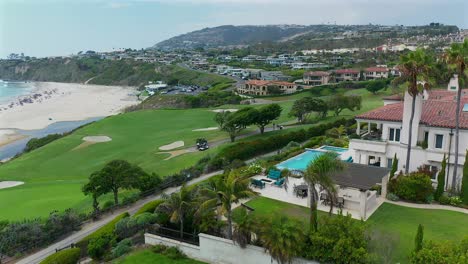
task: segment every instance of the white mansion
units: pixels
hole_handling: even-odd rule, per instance
[[[427,166],[433,171],[433,180],[436,180],[436,171],[440,169],[444,153],[448,159],[446,177],[446,186],[451,186],[453,174],[454,159],[455,155],[459,155],[459,165],[457,179],[457,185],[461,184],[461,177],[465,160],[465,152],[468,147],[468,90],[463,90],[460,111],[460,136],[459,153],[455,154],[455,125],[456,97],[458,89],[458,79],[456,75],[449,82],[447,90],[428,90],[416,98],[415,111],[412,133],[412,145],[410,165],[409,171],[415,171],[418,167]],[[402,101],[398,96],[386,99],[384,106],[366,113],[356,116],[357,124],[357,133],[362,138],[350,140],[350,149],[354,150],[354,162],[364,164],[386,167],[391,167],[395,153],[398,159],[398,171],[405,169],[409,123],[411,114],[412,98],[407,92]],[[367,129],[362,129],[363,123],[367,124]]]

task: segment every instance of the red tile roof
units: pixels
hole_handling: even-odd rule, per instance
[[[357,74],[361,73],[357,70],[353,69],[339,69],[335,71],[335,73],[340,74]]]
[[[369,67],[371,68],[366,68],[365,71],[368,72],[388,72],[388,68],[382,67]]]
[[[329,72],[321,71],[310,71],[312,72],[307,72],[303,74],[306,76],[329,76],[330,74]]]
[[[423,101],[422,112],[420,123],[428,126],[450,128],[455,128],[455,115],[456,109],[455,92],[444,90],[434,90],[429,92],[429,98]],[[390,104],[357,116],[355,117],[358,119],[372,120],[389,121],[402,122],[403,116],[404,102],[398,102],[400,103]],[[463,96],[461,101],[460,118],[460,128],[468,129],[468,112],[463,112],[462,110],[464,105],[468,103],[468,90],[462,90]]]

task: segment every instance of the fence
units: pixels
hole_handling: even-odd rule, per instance
[[[180,230],[176,230],[168,228],[162,227],[155,227],[150,229],[147,233],[171,239],[173,239],[186,243],[199,246],[200,245],[199,236],[195,234],[187,233],[183,232],[181,236]]]

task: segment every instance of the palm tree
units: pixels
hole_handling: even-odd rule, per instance
[[[191,191],[184,184],[181,188],[179,192],[173,193],[171,195],[163,194],[161,198],[165,201],[158,206],[156,210],[167,213],[169,217],[171,223],[178,223],[180,226],[180,238],[183,238],[184,228],[184,221],[187,216],[192,212],[193,208],[193,196]]]
[[[236,213],[234,219],[235,223],[233,233],[233,238],[234,242],[238,244],[241,248],[245,248],[248,243],[249,245],[252,239],[252,234],[256,227],[256,222],[253,217],[249,214],[245,208],[241,207]]]
[[[432,67],[433,63],[432,57],[425,53],[424,49],[417,49],[416,51],[410,52],[406,55],[401,56],[400,63],[400,67],[402,74],[401,79],[405,80],[408,84],[408,93],[412,98],[412,103],[411,114],[409,123],[408,136],[407,153],[406,157],[405,174],[409,173],[410,158],[412,145],[412,133],[415,110],[416,97],[421,93],[423,89],[429,88],[429,73]],[[424,85],[418,84],[418,77],[423,77],[425,82],[426,81]]]
[[[261,226],[260,239],[266,251],[268,251],[272,258],[281,264],[290,263],[293,257],[299,256],[302,250],[302,246],[305,241],[305,235],[302,227],[302,223],[298,222],[297,220],[291,219],[283,215],[276,214],[270,219],[266,219]]]
[[[340,171],[344,169],[344,163],[337,158],[337,153],[328,152],[316,158],[313,162],[309,164],[305,172],[304,176],[304,180],[308,183],[309,187],[310,205],[311,212],[310,219],[310,230],[317,231],[317,213],[318,193],[316,187],[317,184],[327,190],[331,193],[336,193],[336,188],[334,192],[333,192],[334,186],[334,182],[331,178],[331,174],[335,172]]]
[[[200,206],[199,210],[204,210],[208,208],[218,207],[218,212],[221,214],[226,214],[228,229],[228,238],[232,239],[233,235],[232,224],[232,204],[237,203],[242,199],[249,198],[257,195],[258,194],[249,188],[250,180],[248,176],[240,176],[237,171],[232,171],[226,176],[215,179],[211,188],[203,188],[200,192],[202,196],[206,199]]]
[[[447,63],[455,66],[458,76],[459,88],[457,94],[457,101],[455,117],[456,124],[455,133],[455,152],[454,167],[452,181],[452,188],[456,188],[456,181],[458,165],[459,141],[459,128],[460,120],[459,122],[460,113],[461,95],[461,91],[467,77],[465,72],[467,63],[468,53],[468,38],[462,43],[453,43],[444,55],[445,60]]]

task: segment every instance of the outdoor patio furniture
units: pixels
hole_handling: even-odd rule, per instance
[[[321,200],[323,204],[327,206],[330,204],[330,198],[327,193],[321,193],[320,196],[320,202]]]
[[[301,185],[296,186],[295,189],[296,187],[295,193],[297,197],[299,197],[303,198],[307,197],[308,193],[308,185],[301,184]]]
[[[265,188],[265,182],[264,182],[260,180],[255,179],[251,179],[251,185],[257,188],[258,188],[262,189]]]
[[[267,177],[268,178],[275,180],[277,180],[281,178],[281,171],[277,170],[270,170]]]
[[[274,183],[275,186],[280,187],[284,184],[285,179],[283,178],[276,180]]]
[[[344,198],[342,197],[338,197],[337,200],[337,207],[341,209],[343,209],[344,205]]]

